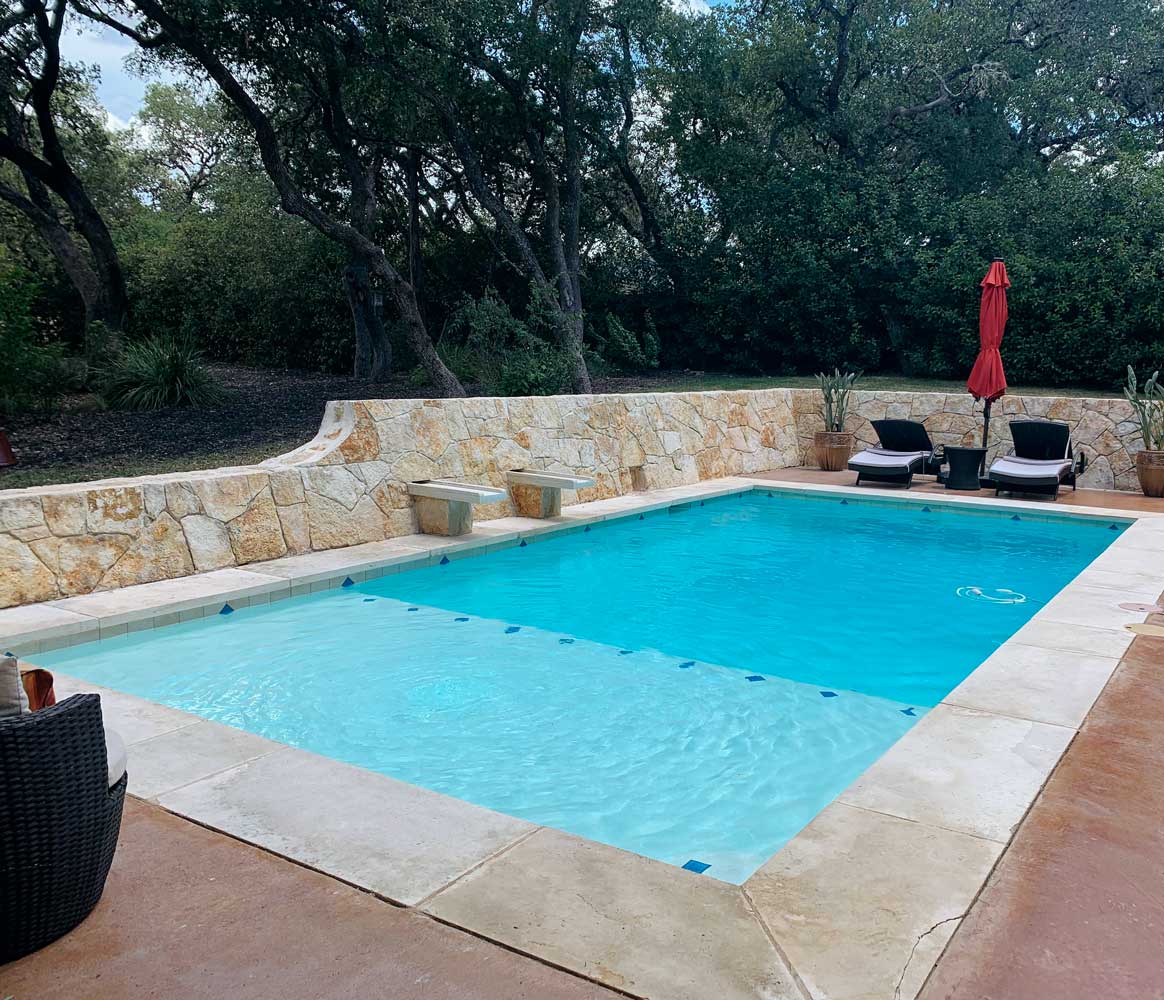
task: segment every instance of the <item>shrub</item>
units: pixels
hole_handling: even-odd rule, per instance
[[[606,316],[606,326],[605,357],[617,368],[637,372],[657,368],[659,364],[659,341],[653,322],[648,316],[646,328],[641,338],[627,328],[612,313]]]
[[[571,382],[570,361],[559,351],[542,342],[510,353],[501,366],[495,386],[491,386],[498,394],[506,396],[522,396],[553,395],[567,390]]]
[[[122,354],[107,371],[104,381],[103,396],[108,405],[115,408],[138,410],[153,410],[177,406],[210,406],[223,398],[222,390],[213,380],[203,363],[199,351],[187,340],[154,338],[126,346]]]

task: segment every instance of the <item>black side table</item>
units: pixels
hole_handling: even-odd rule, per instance
[[[945,488],[956,490],[976,490],[980,489],[979,471],[986,454],[986,449],[975,447],[956,447],[946,446],[945,456],[949,466],[945,479]]]

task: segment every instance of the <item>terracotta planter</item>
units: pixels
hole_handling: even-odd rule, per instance
[[[846,432],[817,431],[814,435],[814,449],[818,467],[825,471],[841,471],[845,469],[852,454],[855,440],[854,434]]]
[[[1164,497],[1164,451],[1140,451],[1136,457],[1136,467],[1142,491],[1147,497]]]

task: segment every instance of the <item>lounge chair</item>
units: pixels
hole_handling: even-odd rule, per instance
[[[864,480],[909,486],[914,475],[920,473],[936,474],[938,468],[933,459],[934,446],[923,424],[919,422],[900,419],[871,420],[881,447],[865,449],[849,460],[848,469],[858,472],[856,486]]]
[[[1003,492],[1037,494],[1046,494],[1057,498],[1061,485],[1068,484],[1075,490],[1077,472],[1082,471],[1084,463],[1081,457],[1078,467],[1073,457],[1069,425],[1061,422],[1037,420],[1017,420],[1010,423],[1011,433],[1014,444],[1014,455],[996,459],[989,469],[989,477],[995,486],[997,495]]]

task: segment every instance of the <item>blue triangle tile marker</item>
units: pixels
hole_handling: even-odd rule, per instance
[[[470,620],[468,617],[458,617],[453,620],[460,623],[467,622]]]
[[[345,577],[345,578],[341,585],[342,587],[346,588],[354,586],[354,581],[349,577]]]
[[[767,495],[768,498],[773,498],[773,494],[772,492],[768,492]]]
[[[520,630],[520,626],[508,626],[505,630],[505,634],[511,634],[516,633]]]
[[[1014,521],[1020,521],[1021,517],[1017,514],[1016,514],[1012,516],[1011,520]]]
[[[745,679],[750,682],[756,682],[763,681],[766,679],[761,675],[748,675]]]
[[[450,561],[447,556],[442,556],[439,565],[448,565]]]
[[[528,542],[524,539],[522,539],[519,544],[519,547],[527,547]]]
[[[678,665],[680,669],[689,669],[695,665],[695,661],[686,661]]]
[[[701,500],[700,503],[700,507],[701,507],[705,506],[705,502]]]
[[[568,644],[572,644],[576,641],[572,638],[560,638],[558,643],[564,645]]]
[[[370,603],[375,601],[375,598],[369,598],[364,598],[363,602],[366,603]]]
[[[825,698],[833,698],[838,697],[837,693],[833,691],[829,690],[820,690],[820,695]]]
[[[631,655],[633,652],[633,650],[628,650],[624,649],[619,651],[619,656]]]
[[[235,609],[228,603],[225,603],[222,608],[219,612],[220,615],[229,615],[233,613]]]
[[[586,525],[584,529],[584,533],[588,533],[592,530],[590,525]]]
[[[1115,531],[1119,531],[1120,527],[1114,523],[1110,525],[1109,530]]]
[[[711,865],[693,859],[687,861],[681,868],[685,870],[700,874],[706,871]]]
[[[848,501],[846,499],[842,499],[840,502],[841,505],[848,505]]]
[[[916,715],[915,709],[912,707],[901,710],[901,714],[912,717],[915,717]]]
[[[922,508],[922,512],[933,512],[930,510],[932,509],[927,506],[923,506]]]
[[[410,612],[415,612],[419,610],[419,608],[417,607],[410,607],[406,610]]]
[[[640,514],[638,518],[639,522],[640,521],[644,520],[644,515],[642,514]]]

